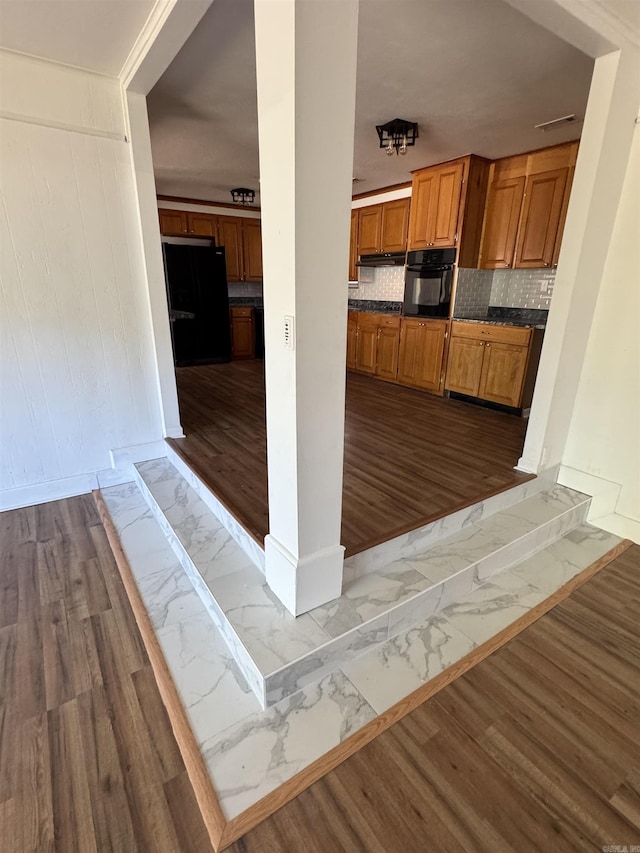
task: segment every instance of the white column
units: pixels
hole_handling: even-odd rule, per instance
[[[635,48],[626,47],[598,58],[595,64],[553,295],[523,454],[517,467],[535,473],[559,464],[562,460],[603,275],[631,148],[640,97],[640,54]]]
[[[265,314],[267,431],[270,531],[265,541],[266,573],[269,585],[294,616],[341,595],[343,551],[340,541],[343,461],[348,252],[354,128],[358,0],[255,0],[255,13]],[[293,348],[285,344],[285,317],[293,318]]]
[[[129,91],[125,93],[124,101],[131,146],[131,153],[138,204],[140,230],[148,288],[149,302],[157,369],[157,380],[163,424],[164,437],[178,438],[184,435],[181,427],[170,331],[166,290],[160,238],[157,203],[146,100],[144,95]]]

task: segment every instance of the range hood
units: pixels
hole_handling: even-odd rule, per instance
[[[394,253],[379,253],[375,254],[361,255],[356,266],[361,267],[405,266],[405,252],[396,252]]]

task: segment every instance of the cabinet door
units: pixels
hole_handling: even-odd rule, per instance
[[[233,358],[253,358],[255,354],[255,342],[253,316],[235,316],[232,309],[232,352]]]
[[[182,211],[177,211],[165,209],[159,209],[160,229],[162,235],[176,235],[183,236],[188,233],[187,213]]]
[[[482,259],[481,268],[488,269],[509,268],[513,266],[518,225],[524,193],[525,176],[508,179],[495,181],[490,188],[487,206],[487,213],[481,255]]]
[[[420,341],[417,355],[416,370],[416,383],[420,388],[437,393],[441,392],[442,382],[442,369],[447,323],[438,321],[425,321],[420,328]]]
[[[471,396],[478,396],[485,347],[484,342],[465,338],[452,337],[450,342],[445,385],[445,389]]]
[[[528,347],[497,343],[486,343],[479,393],[480,398],[509,406],[516,407],[520,405],[527,362]]]
[[[357,323],[350,320],[347,327],[347,369],[355,369],[357,360],[357,335],[358,331],[357,327]]]
[[[196,213],[188,212],[188,226],[189,234],[197,236],[217,238],[217,216],[212,214]]]
[[[377,327],[373,326],[359,326],[357,332],[357,344],[356,369],[363,372],[373,374],[375,373],[376,365],[377,337]]]
[[[401,199],[396,201],[384,203],[382,207],[381,252],[406,252],[409,214],[409,199]]]
[[[433,237],[433,223],[437,208],[438,181],[435,170],[430,169],[415,174],[413,178],[409,228],[409,250],[423,249],[431,246]]]
[[[261,223],[260,220],[245,219],[243,223],[243,243],[244,265],[244,281],[259,282],[263,280]]]
[[[381,234],[382,212],[382,205],[375,205],[359,209],[358,240],[358,255],[379,253],[381,249]]]
[[[527,178],[524,204],[518,232],[515,268],[531,268],[550,267],[553,260],[553,255],[561,214],[568,169],[563,168],[544,173],[531,175]]]
[[[377,335],[377,341],[376,364],[375,373],[382,378],[394,381],[397,377],[399,346],[399,328],[378,328]]]
[[[401,328],[399,352],[398,371],[397,377],[399,382],[406,384],[413,385],[416,383],[416,366],[420,344],[420,322],[416,320],[403,318]]]
[[[231,282],[244,280],[244,269],[242,251],[242,219],[237,217],[230,217],[220,216],[218,219],[218,245],[225,247],[225,253],[227,277],[227,281]]]
[[[349,281],[358,281],[358,270],[356,265],[358,258],[358,210],[351,210],[351,217],[350,239],[349,262]]]
[[[552,263],[553,268],[557,267],[564,229],[565,225],[568,206],[575,168],[571,167],[568,175],[564,195],[562,207],[553,254]]]
[[[464,167],[464,163],[455,163],[438,169],[437,174],[437,200],[433,224],[431,229],[432,239],[431,245],[437,247],[454,247],[457,242],[457,233]]]

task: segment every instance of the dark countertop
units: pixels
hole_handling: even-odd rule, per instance
[[[454,317],[453,319],[467,322],[490,323],[490,324],[516,326],[538,329],[544,329],[546,326],[548,311],[543,309],[510,308],[498,306],[489,306],[488,310],[486,315],[473,317]]]
[[[374,313],[378,313],[401,314],[402,303],[394,301],[372,300],[366,300],[348,299],[348,307],[350,311],[354,311]]]
[[[229,296],[229,306],[246,307],[263,308],[263,298],[260,296],[251,297],[237,296]]]

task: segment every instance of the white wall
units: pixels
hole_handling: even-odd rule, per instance
[[[640,241],[640,126],[636,125],[632,150],[588,343],[563,461],[563,481],[607,497],[601,503],[600,524],[640,542]]]
[[[110,467],[110,450],[159,441],[162,433],[156,368],[152,344],[148,292],[144,270],[131,157],[125,134],[120,83],[116,80],[8,53],[1,53],[0,152],[0,508],[50,499],[92,488],[96,472]]]

